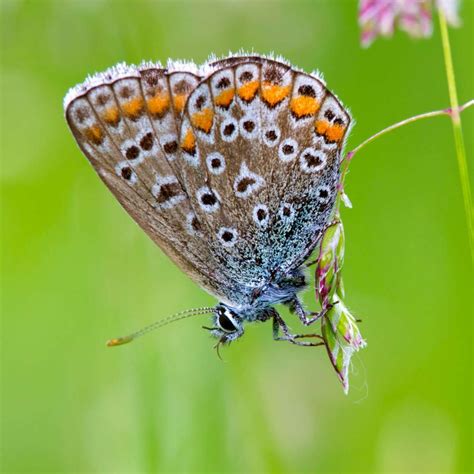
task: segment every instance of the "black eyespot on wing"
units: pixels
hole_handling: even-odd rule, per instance
[[[294,152],[294,148],[293,146],[289,144],[285,144],[282,148],[282,152],[286,155],[289,155],[293,153]]]
[[[316,97],[316,93],[314,89],[311,85],[305,84],[306,85],[301,85],[298,89],[298,93],[301,95],[310,97],[314,98]]]
[[[163,204],[170,200],[172,198],[180,194],[181,192],[181,188],[179,184],[177,183],[168,183],[170,184],[165,184],[160,187],[160,191],[157,197],[157,202],[161,204]]]
[[[139,156],[140,152],[139,148],[137,146],[133,145],[127,149],[126,152],[126,158],[129,160],[133,160],[137,158]]]
[[[223,130],[223,134],[226,136],[231,136],[235,129],[235,125],[232,123],[226,124]]]
[[[255,128],[255,122],[254,122],[250,120],[246,120],[248,121],[243,122],[243,127],[247,132],[251,133]]]
[[[222,89],[226,88],[230,86],[230,80],[226,77],[222,77],[218,82],[216,86],[218,89]]]
[[[329,196],[328,190],[324,188],[323,188],[319,190],[318,194],[320,198],[325,199]]]
[[[132,175],[132,171],[130,167],[126,166],[121,169],[121,174],[124,179],[129,180],[131,179]]]
[[[256,214],[259,221],[263,221],[267,216],[267,212],[263,209],[258,209]]]
[[[314,154],[307,152],[306,154],[305,152],[304,158],[306,161],[309,167],[317,167],[321,165],[322,163],[322,161],[319,155]]]
[[[269,141],[273,142],[274,141],[278,138],[277,134],[275,130],[270,130],[266,132],[266,137]]]
[[[281,83],[282,78],[284,74],[284,71],[274,66],[270,66],[263,71],[264,80],[270,82],[274,84],[278,84]]]
[[[249,186],[255,185],[256,181],[256,180],[250,177],[244,177],[238,182],[237,187],[237,191],[240,193],[245,193]]]
[[[212,206],[216,204],[217,200],[216,196],[212,193],[206,193],[202,195],[201,201],[202,203],[207,206]]]
[[[201,95],[196,99],[195,105],[198,110],[200,110],[204,104],[206,99],[205,100],[205,96]]]
[[[240,76],[239,78],[242,83],[251,81],[253,78],[253,74],[249,71],[244,71]]]
[[[175,153],[176,152],[178,148],[178,144],[177,142],[173,140],[164,144],[163,148],[166,153],[171,154]]]
[[[325,114],[324,114],[326,118],[330,121],[335,117],[335,114],[329,109],[327,110],[326,110]]]
[[[142,138],[140,142],[140,146],[143,150],[147,151],[151,149],[153,146],[153,134],[150,132],[149,132]]]
[[[222,239],[226,242],[231,242],[234,238],[234,237],[233,233],[229,231],[224,231],[222,235]]]

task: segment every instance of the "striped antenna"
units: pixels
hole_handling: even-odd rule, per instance
[[[154,330],[173,322],[193,316],[199,315],[210,314],[214,312],[214,308],[210,307],[203,307],[183,311],[170,316],[149,325],[136,332],[124,337],[114,338],[107,341],[106,346],[111,347],[126,344]]]

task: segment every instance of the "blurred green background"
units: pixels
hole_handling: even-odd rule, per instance
[[[398,32],[392,41],[379,40],[367,50],[360,49],[356,1],[227,2],[5,1],[1,2],[2,238],[2,464],[4,472],[281,472],[448,473],[472,471],[472,278],[468,242],[450,122],[445,117],[419,122],[379,139],[359,154],[353,163],[346,187],[355,208],[343,211],[347,239],[345,277],[348,304],[363,321],[361,328],[369,346],[354,359],[350,396],[345,396],[324,350],[300,348],[272,341],[270,324],[248,327],[245,337],[223,352],[224,362],[217,358],[208,334],[200,328],[206,318],[177,323],[129,346],[107,350],[104,340],[139,328],[163,316],[187,308],[214,304],[213,300],[170,263],[120,207],[78,150],[63,118],[62,99],[67,89],[89,74],[124,60],[135,64],[143,59],[191,58],[200,63],[212,52],[219,54],[242,48],[264,53],[275,51],[306,70],[320,69],[330,86],[351,109],[357,123],[348,142],[349,149],[382,127],[415,114],[449,106],[438,25],[431,40],[415,41]],[[463,27],[450,30],[461,102],[474,96],[473,49],[473,1],[462,4]],[[463,113],[466,147],[472,164],[474,111]],[[306,303],[314,305],[312,292],[306,293]]]

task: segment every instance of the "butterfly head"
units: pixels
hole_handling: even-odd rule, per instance
[[[215,307],[214,312],[213,321],[214,325],[210,329],[213,336],[219,339],[219,343],[229,343],[237,339],[243,335],[244,331],[242,322],[242,318],[236,311],[221,303]]]

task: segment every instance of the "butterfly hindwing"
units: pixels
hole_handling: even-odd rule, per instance
[[[318,77],[299,72],[280,62],[259,58],[237,58],[213,63],[214,71],[192,92],[187,103],[181,130],[181,144],[184,150],[180,172],[196,213],[208,233],[209,244],[224,272],[249,291],[300,265],[315,246],[330,216],[336,196],[343,139],[350,122],[350,117]]]
[[[279,205],[271,231],[272,246],[279,249],[278,259],[283,273],[299,265],[305,260],[316,244],[329,220],[338,191],[340,160],[343,138],[349,124],[349,118],[333,95],[328,91],[320,79],[314,76],[299,72],[294,72],[291,98],[280,110],[278,119],[281,126],[281,137],[278,145],[272,181],[284,183],[278,189],[276,201]],[[333,115],[332,120],[340,116],[339,130],[331,135],[331,140],[317,133],[319,121],[329,109]]]

